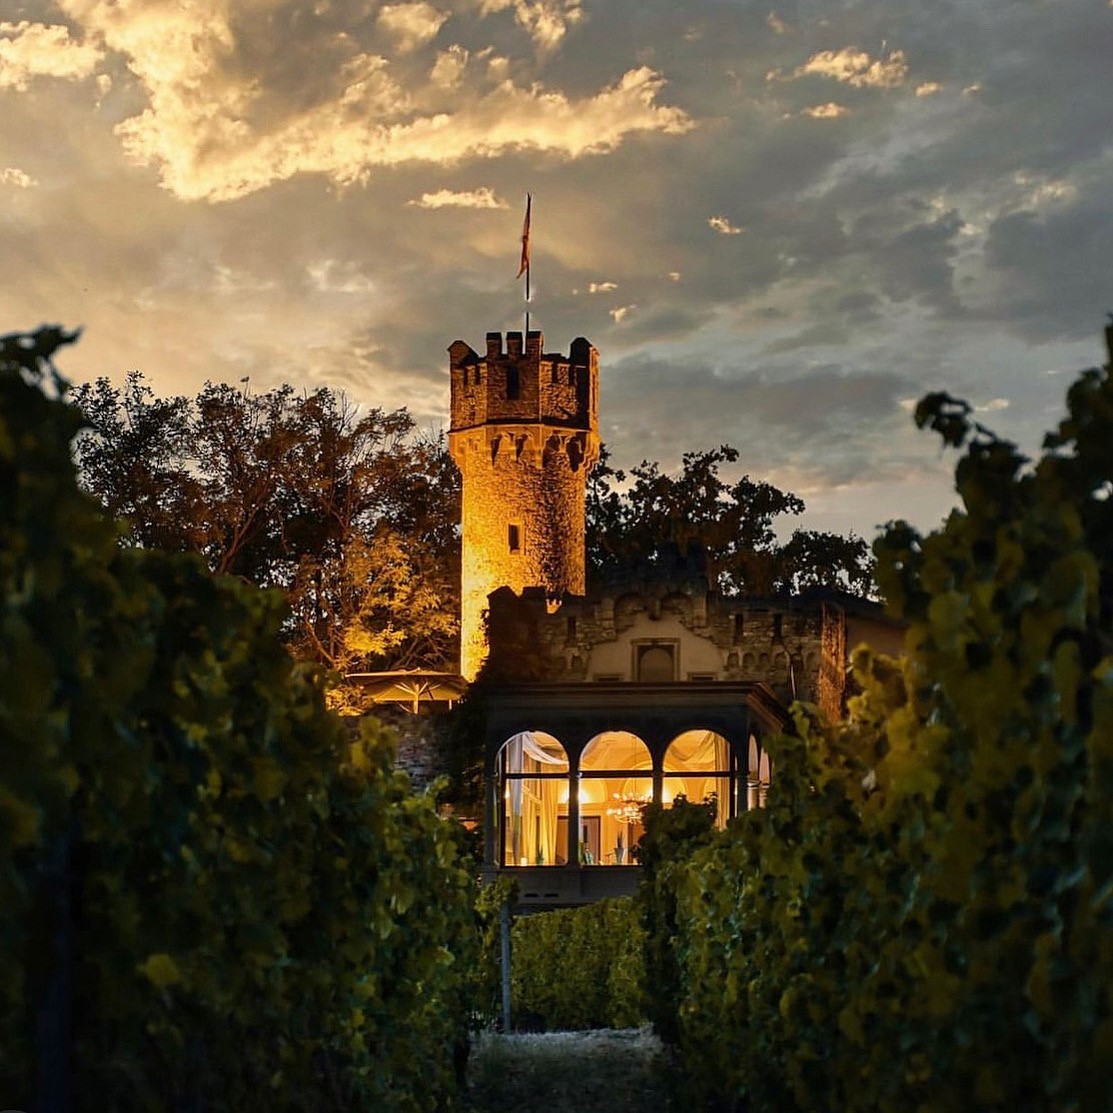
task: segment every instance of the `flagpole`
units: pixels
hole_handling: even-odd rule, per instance
[[[521,256],[518,277],[525,275],[525,338],[528,342],[530,319],[530,305],[531,291],[530,286],[531,272],[530,228],[531,218],[532,194],[527,192],[527,201],[521,241]]]

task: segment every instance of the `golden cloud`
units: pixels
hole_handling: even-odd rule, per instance
[[[306,266],[307,275],[313,288],[319,292],[357,295],[364,297],[375,292],[377,288],[375,281],[362,273],[352,263],[341,263],[333,259],[323,259]]]
[[[746,232],[744,228],[731,223],[729,219],[721,215],[718,215],[708,218],[708,224],[713,230],[722,235],[737,235]]]
[[[892,51],[886,59],[872,59],[868,53],[848,47],[838,51],[823,51],[815,54],[793,72],[792,77],[811,75],[825,76],[855,87],[891,88],[900,85],[908,73],[906,57],[902,51]]]
[[[10,185],[24,190],[39,184],[22,170],[16,167],[6,167],[0,170],[0,185]]]
[[[342,33],[325,44],[345,60],[317,74],[316,96],[276,110],[262,81],[230,62],[237,50],[229,0],[193,0],[189,3],[154,2],[135,8],[102,0],[60,0],[67,12],[124,57],[147,93],[148,107],[116,126],[127,156],[137,164],[158,167],[163,186],[184,200],[229,201],[301,173],[323,174],[341,186],[365,181],[375,168],[420,161],[446,164],[523,147],[573,157],[615,149],[631,133],[650,131],[679,135],[694,125],[682,110],[656,103],[664,80],[647,66],[632,70],[591,97],[575,99],[535,82],[525,87],[508,78],[472,82],[449,111],[430,102],[430,85],[421,81],[410,94],[386,57],[356,52],[352,37]],[[398,9],[429,8],[421,5],[395,5]]]
[[[480,10],[483,15],[493,14],[509,9],[513,11],[516,22],[525,29],[539,48],[546,51],[554,49],[564,37],[569,27],[580,21],[582,13],[580,0],[480,0]]]
[[[91,76],[104,54],[98,47],[91,43],[73,41],[68,27],[22,21],[18,23],[0,21],[0,88],[26,89],[31,78],[38,76],[75,80]]]
[[[395,40],[399,50],[403,52],[411,51],[435,37],[443,24],[448,18],[447,13],[440,12],[426,2],[386,5],[380,10],[377,21]]]
[[[423,193],[420,198],[408,201],[406,205],[429,209],[449,207],[484,209],[505,209],[509,207],[505,201],[496,197],[491,188],[483,187],[472,191],[460,192],[444,189],[431,193]]]
[[[450,45],[445,51],[439,52],[429,75],[430,81],[436,86],[446,89],[452,89],[458,86],[462,80],[468,61],[469,55],[467,50],[459,44]]]
[[[609,292],[617,289],[617,284],[612,281],[591,282],[588,287],[588,292],[593,294],[601,292]]]
[[[850,110],[844,106],[834,102],[828,102],[824,104],[807,107],[802,110],[802,114],[813,118],[824,119],[836,118],[848,114]]]

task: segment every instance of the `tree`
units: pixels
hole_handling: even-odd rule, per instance
[[[201,553],[212,570],[285,592],[292,613],[287,639],[296,653],[339,670],[445,666],[453,660],[459,553],[459,483],[442,438],[418,434],[407,411],[362,410],[327,387],[301,395],[288,385],[260,394],[226,384],[209,384],[194,398],[158,399],[139,373],[133,371],[119,390],[103,379],[76,389],[74,399],[91,424],[74,449],[82,482],[112,514],[128,520],[128,539],[135,545]]]
[[[335,555],[323,560],[308,556],[300,561],[290,595],[294,621],[290,647],[297,658],[319,661],[341,676],[366,669],[369,662],[387,662],[392,669],[441,668],[454,657],[458,621],[453,607],[445,601],[454,599],[455,584],[446,581],[438,560],[423,560],[400,532],[385,526],[368,538],[355,531]],[[333,689],[334,704],[343,710],[359,710],[358,689],[342,682]]]
[[[680,471],[673,475],[662,472],[659,464],[644,461],[627,472],[612,467],[605,449],[589,480],[587,509],[589,577],[599,580],[621,575],[631,564],[653,560],[663,542],[674,544],[684,553],[696,543],[706,551],[710,581],[726,594],[768,595],[825,586],[867,594],[873,590],[872,563],[866,543],[856,536],[797,530],[786,544],[779,543],[774,526],[779,517],[803,513],[805,503],[797,496],[745,475],[732,483],[722,478],[720,467],[737,463],[739,451],[724,444],[716,449],[685,453]]]
[[[75,444],[83,487],[98,497],[110,517],[128,521],[130,539],[138,545],[170,551],[201,550],[205,540],[200,511],[202,489],[196,473],[189,467],[192,456],[192,418],[189,401],[181,396],[158,399],[140,373],[132,370],[119,390],[103,378],[79,388],[71,395],[93,425],[79,436]]]

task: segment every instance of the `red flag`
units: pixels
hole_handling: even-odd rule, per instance
[[[521,239],[521,254],[520,267],[516,277],[520,277],[524,274],[528,274],[530,263],[530,240],[531,194],[527,193],[527,203]]]

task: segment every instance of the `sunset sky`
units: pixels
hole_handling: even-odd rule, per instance
[[[621,465],[647,456],[671,467],[685,450],[735,444],[745,471],[801,493],[810,507],[803,525],[863,533],[896,516],[929,528],[949,505],[953,460],[911,424],[910,407],[928,389],[946,389],[970,399],[987,423],[1031,449],[1058,416],[1073,372],[1103,362],[1102,328],[1113,305],[1113,0],[858,0],[764,3],[709,0],[435,0],[381,4],[358,0],[4,0],[0,15],[0,332],[56,322],[86,330],[60,367],[74,381],[141,368],[160,393],[195,392],[205,380],[337,387],[365,405],[408,406],[426,428],[444,425],[448,405],[447,346],[458,337],[481,349],[486,330],[522,328],[522,282],[515,282],[525,191],[533,191],[532,323],[558,351],[583,334],[601,351],[602,436]]]

